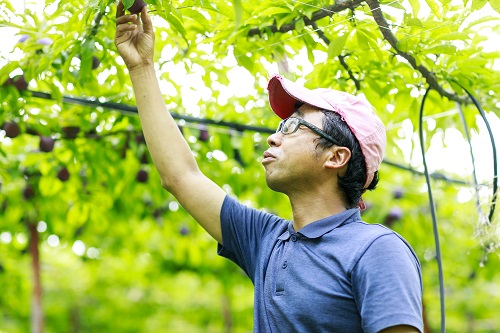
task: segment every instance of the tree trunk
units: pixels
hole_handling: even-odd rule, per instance
[[[222,296],[222,307],[224,323],[224,332],[227,333],[231,333],[233,330],[233,326],[231,310],[229,295],[226,293]]]
[[[428,321],[427,316],[425,305],[423,301],[422,300],[423,304],[423,309],[422,307],[423,313],[422,312],[423,319],[423,323],[424,333],[432,333],[432,330],[430,326]]]
[[[39,237],[36,226],[36,223],[30,222],[27,224],[29,233],[29,252],[31,256],[32,260],[32,278],[33,286],[31,310],[31,333],[42,333],[43,329],[43,322],[42,299],[42,291],[40,277],[40,269],[39,246]]]

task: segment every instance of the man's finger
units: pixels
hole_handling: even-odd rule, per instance
[[[153,32],[153,28],[151,20],[147,12],[147,6],[145,6],[141,9],[141,13],[140,18],[143,25],[143,31],[149,34]]]
[[[130,31],[134,31],[137,27],[137,25],[132,25],[132,24],[130,25],[121,25],[117,26],[116,30],[117,34],[117,35],[121,35],[125,33]]]
[[[119,0],[117,7],[116,14],[116,18],[118,18],[124,15],[125,13],[125,9],[123,4],[121,0]]]
[[[116,21],[116,25],[124,24],[129,23],[137,24],[137,15],[135,14],[130,14],[128,15],[124,15],[120,17],[117,17]]]

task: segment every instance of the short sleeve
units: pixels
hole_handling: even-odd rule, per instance
[[[272,214],[268,213],[243,205],[233,198],[227,195],[223,203],[220,216],[221,220],[222,240],[222,244],[218,244],[218,254],[231,260],[241,267],[254,283],[256,264],[259,256],[263,248],[262,243],[266,236],[273,235],[278,225],[282,225],[286,226],[280,218]]]
[[[390,233],[376,238],[359,259],[352,271],[352,279],[354,296],[362,319],[362,327],[366,333],[376,333],[383,329],[397,325],[410,325],[423,332],[422,311],[422,283],[420,265],[416,256],[407,243],[394,233]]]

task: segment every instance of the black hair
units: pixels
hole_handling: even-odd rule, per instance
[[[359,143],[347,124],[338,113],[324,110],[320,110],[324,113],[323,124],[323,131],[333,137],[342,146],[348,148],[351,152],[351,157],[347,165],[347,169],[344,175],[338,175],[338,186],[342,193],[345,202],[348,208],[353,208],[358,206],[362,195],[366,190],[372,190],[376,188],[379,180],[378,171],[375,172],[373,180],[365,190],[364,186],[366,179],[366,164]],[[327,149],[334,145],[332,142],[320,137],[317,144],[317,148]]]

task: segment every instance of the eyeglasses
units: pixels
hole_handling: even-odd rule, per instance
[[[276,132],[280,132],[285,135],[293,134],[299,129],[301,125],[306,126],[321,137],[331,142],[336,145],[341,146],[335,139],[314,125],[300,118],[293,117],[289,117],[281,121]]]

